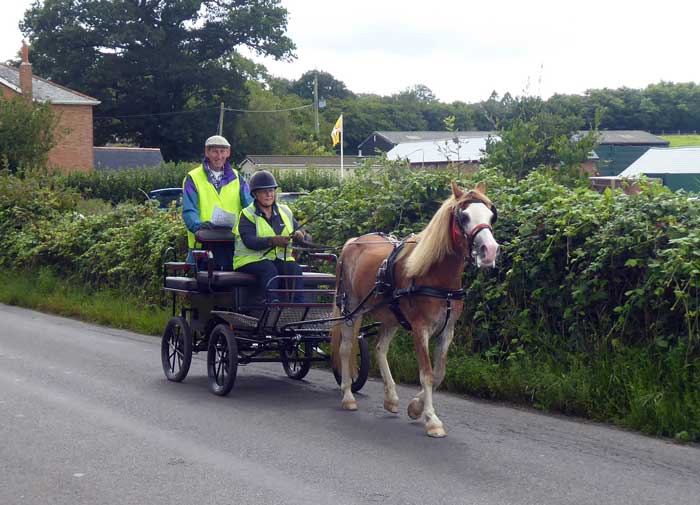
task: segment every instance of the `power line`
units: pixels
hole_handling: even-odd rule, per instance
[[[313,107],[314,104],[305,105],[291,108],[283,109],[261,110],[252,110],[240,109],[224,108],[224,110],[229,111],[235,112],[256,113],[267,113],[284,112],[296,110]]]
[[[140,118],[164,116],[170,116],[184,114],[192,114],[207,111],[218,110],[219,106],[199,109],[178,111],[156,113],[107,116],[94,116],[94,119],[111,119],[134,118]],[[242,109],[224,108],[225,111],[248,113],[270,113],[285,112],[303,109],[313,107],[315,104],[308,104],[306,105],[283,109],[257,110]]]

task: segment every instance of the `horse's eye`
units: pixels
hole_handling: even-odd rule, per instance
[[[469,222],[470,217],[468,213],[464,210],[460,210],[459,214],[460,218],[460,223],[462,227],[466,226]]]

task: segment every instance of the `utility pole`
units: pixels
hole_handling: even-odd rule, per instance
[[[221,102],[220,105],[219,123],[218,126],[218,135],[222,135],[224,118],[224,102]]]
[[[314,108],[315,118],[314,122],[315,128],[315,132],[317,140],[320,141],[319,122],[319,111],[318,88],[318,75],[319,74],[315,73],[314,80]]]

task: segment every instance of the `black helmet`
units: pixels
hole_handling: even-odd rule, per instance
[[[272,173],[266,170],[261,170],[256,172],[250,177],[249,188],[251,193],[255,191],[260,189],[277,188],[278,186],[274,177]]]

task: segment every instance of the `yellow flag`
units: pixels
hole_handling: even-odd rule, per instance
[[[331,133],[332,143],[334,148],[340,141],[343,130],[343,118],[342,113],[336,122],[334,127]]]

